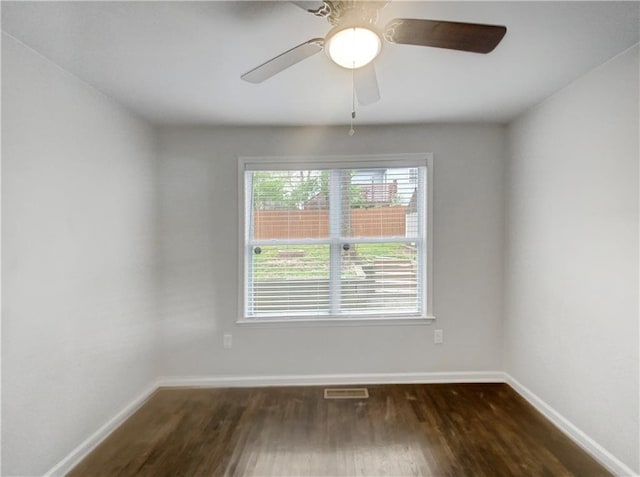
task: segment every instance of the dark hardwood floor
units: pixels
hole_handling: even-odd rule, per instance
[[[166,476],[252,475],[258,476],[313,475],[323,476],[344,475],[400,475],[497,477],[502,476],[566,476],[589,477],[610,475],[607,471],[557,429],[506,384],[413,384],[368,386],[370,397],[364,400],[323,400],[323,387],[196,389],[159,389],[141,409],[112,434],[69,474],[73,476],[120,476],[133,475]]]

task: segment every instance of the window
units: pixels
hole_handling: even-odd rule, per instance
[[[241,322],[289,321],[416,320],[431,319],[431,214],[429,210],[433,169],[431,155],[417,155],[326,158],[241,158],[240,169],[243,246],[241,261]]]

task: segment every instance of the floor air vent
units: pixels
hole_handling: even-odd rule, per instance
[[[369,398],[368,388],[326,388],[324,391],[324,399],[364,399]]]

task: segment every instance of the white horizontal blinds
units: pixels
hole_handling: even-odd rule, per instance
[[[424,245],[424,190],[426,167],[368,168],[339,168],[329,169],[285,170],[245,170],[246,202],[245,206],[246,234],[246,316],[258,317],[340,315],[417,315],[422,313]]]
[[[348,252],[343,252],[341,275],[341,313],[346,314],[417,314],[420,310],[420,296],[417,251],[415,246],[399,243],[377,243],[375,244],[354,244]]]
[[[251,237],[253,241],[266,240],[276,240],[287,241],[314,238],[327,238],[329,233],[328,224],[328,190],[329,172],[317,170],[283,171],[251,171],[252,201],[253,211]]]
[[[368,237],[373,238],[396,237],[416,237],[418,232],[416,227],[412,227],[412,223],[407,224],[407,214],[411,213],[410,208],[415,209],[416,205],[418,185],[418,168],[386,168],[354,169],[345,171],[342,183],[342,195],[345,199],[343,203],[345,208],[349,210],[349,214],[343,213],[343,237]]]
[[[309,315],[329,314],[329,230],[328,191],[329,171],[310,170],[280,170],[247,172],[247,183],[251,188],[251,200],[246,211],[250,224],[248,250],[248,285],[247,308],[253,316]]]
[[[417,221],[418,214],[424,213],[421,197],[419,167],[407,168],[385,168],[355,169],[344,171],[341,186],[343,209],[341,216],[342,243],[340,280],[340,314],[386,315],[399,314],[419,314],[422,306],[422,243],[420,238],[423,221]]]
[[[254,315],[272,316],[289,315],[306,315],[329,314],[329,245],[273,245],[271,246],[254,246],[252,260],[254,268],[249,282],[253,284],[251,289],[250,304]]]

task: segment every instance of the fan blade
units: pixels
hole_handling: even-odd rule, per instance
[[[317,53],[323,49],[324,40],[321,38],[315,38],[299,45],[271,59],[257,67],[242,75],[241,79],[251,83],[260,83],[291,66]]]
[[[380,97],[376,73],[373,62],[355,70],[354,71],[354,79],[355,89],[358,101],[361,105],[368,105],[377,102],[380,98]]]
[[[386,40],[395,43],[442,48],[479,53],[489,53],[499,44],[506,32],[506,27],[490,25],[429,20],[397,18],[386,24],[384,36]]]

